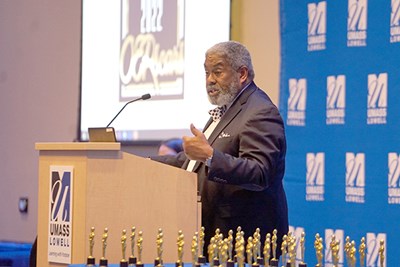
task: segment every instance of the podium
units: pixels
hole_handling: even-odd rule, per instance
[[[70,212],[72,229],[68,229],[71,239],[70,250],[70,264],[84,264],[89,254],[89,236],[91,227],[95,227],[95,233],[93,255],[98,263],[102,255],[102,236],[104,229],[108,227],[106,254],[109,264],[119,263],[122,257],[121,234],[123,229],[127,230],[126,259],[131,255],[130,233],[133,225],[136,229],[136,242],[139,230],[143,232],[143,245],[142,262],[151,264],[156,256],[156,239],[158,228],[162,229],[164,234],[163,251],[164,262],[175,262],[177,258],[177,246],[176,242],[178,231],[182,230],[185,236],[184,259],[185,263],[191,261],[190,245],[193,235],[201,226],[201,208],[197,195],[197,176],[193,173],[121,151],[121,143],[35,143],[35,149],[39,151],[38,226],[37,266],[60,266],[60,264],[49,260],[50,231],[51,201],[51,187],[55,187],[51,179],[51,170],[55,167],[68,168],[72,169],[71,201],[72,205]],[[134,249],[137,258],[136,243]]]

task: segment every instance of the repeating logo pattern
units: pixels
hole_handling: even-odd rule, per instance
[[[393,152],[388,154],[388,203],[391,204],[400,204],[400,179],[399,181],[400,175],[400,158],[399,154]]]
[[[367,44],[366,39],[367,41],[367,0],[348,0],[348,12],[347,31],[348,29],[347,36],[347,44],[349,47],[354,46],[366,46]]]
[[[386,124],[387,112],[387,97],[388,77],[387,73],[382,73],[377,76],[376,74],[372,74],[368,75],[368,88],[367,119],[367,124]]]
[[[281,14],[283,18],[282,42],[283,46],[282,68],[283,86],[283,108],[287,108],[286,118],[288,138],[293,150],[288,152],[288,159],[296,165],[288,167],[287,183],[289,200],[294,209],[293,221],[302,220],[314,228],[329,227],[348,227],[353,232],[365,231],[366,245],[365,266],[382,266],[381,259],[384,261],[383,266],[394,265],[400,260],[399,255],[386,255],[386,251],[392,251],[399,236],[395,227],[389,227],[386,219],[380,223],[383,218],[369,215],[369,210],[381,209],[389,221],[392,214],[387,213],[400,206],[400,152],[397,132],[400,127],[400,108],[398,104],[400,84],[400,0],[382,1],[355,0],[339,1],[321,1],[315,0],[295,2],[285,0]],[[333,266],[332,254],[329,241],[332,234],[339,236],[343,250],[344,237],[344,229],[334,230],[328,228],[324,238],[324,266]],[[298,201],[298,184],[291,184],[291,178],[295,183],[303,172],[304,201]],[[359,217],[360,225],[351,225],[350,219]],[[343,259],[337,266],[343,266],[348,263],[345,257],[339,257]],[[298,167],[298,156],[307,158]],[[334,212],[326,211],[324,207],[335,207]],[[299,17],[308,23],[296,24]],[[397,221],[398,217],[395,211],[392,216]],[[296,198],[290,199],[289,194],[293,194]],[[387,244],[386,236],[391,237]]]
[[[307,88],[307,84],[306,79],[289,79],[289,89],[288,108],[287,123],[288,125],[303,126],[305,125],[306,113],[306,106]]]
[[[346,88],[345,75],[340,75],[336,76],[327,76],[327,88],[326,111],[326,124],[345,124],[345,108],[346,104],[345,102]]]
[[[324,201],[324,195],[325,173],[325,153],[307,153],[306,158],[307,169],[306,178],[306,201]]]
[[[390,26],[390,42],[393,43],[400,42],[400,0],[391,0],[391,7]]]
[[[365,153],[359,153],[357,154],[349,152],[350,153],[346,153],[346,202],[361,203],[365,202]]]
[[[308,51],[324,50],[326,47],[326,0],[318,3],[309,3],[308,6]]]

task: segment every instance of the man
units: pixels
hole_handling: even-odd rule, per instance
[[[266,93],[259,89],[254,82],[254,72],[249,52],[241,43],[230,41],[216,44],[207,51],[204,65],[206,77],[206,84],[207,92],[210,102],[226,110],[220,119],[210,119],[201,133],[192,123],[190,127],[193,136],[183,136],[183,145],[184,151],[175,156],[155,157],[153,159],[198,173],[198,186],[202,204],[202,224],[205,228],[205,247],[218,227],[225,237],[230,229],[236,230],[239,225],[244,232],[246,239],[254,233],[255,229],[260,227],[263,238],[268,233],[272,233],[273,229],[278,229],[279,244],[282,236],[288,232],[288,215],[286,198],[282,182],[285,167],[286,142],[283,122],[278,110]],[[220,112],[212,111],[213,115]],[[281,251],[275,251],[279,255]]]

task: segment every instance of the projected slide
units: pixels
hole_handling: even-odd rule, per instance
[[[190,123],[201,129],[209,117],[207,111],[211,108],[205,91],[204,54],[207,48],[217,42],[229,40],[230,26],[230,0],[204,0],[200,1],[170,0],[126,0],[120,1],[98,0],[84,0],[82,20],[82,59],[80,137],[83,141],[88,140],[88,127],[105,127],[126,103],[145,94],[151,94],[151,99],[137,101],[128,105],[110,125],[115,128],[118,142],[145,141],[156,141],[190,134],[189,127]]]

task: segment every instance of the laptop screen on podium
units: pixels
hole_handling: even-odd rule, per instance
[[[117,142],[114,128],[112,127],[98,127],[96,128],[88,128],[89,138],[89,142]]]

